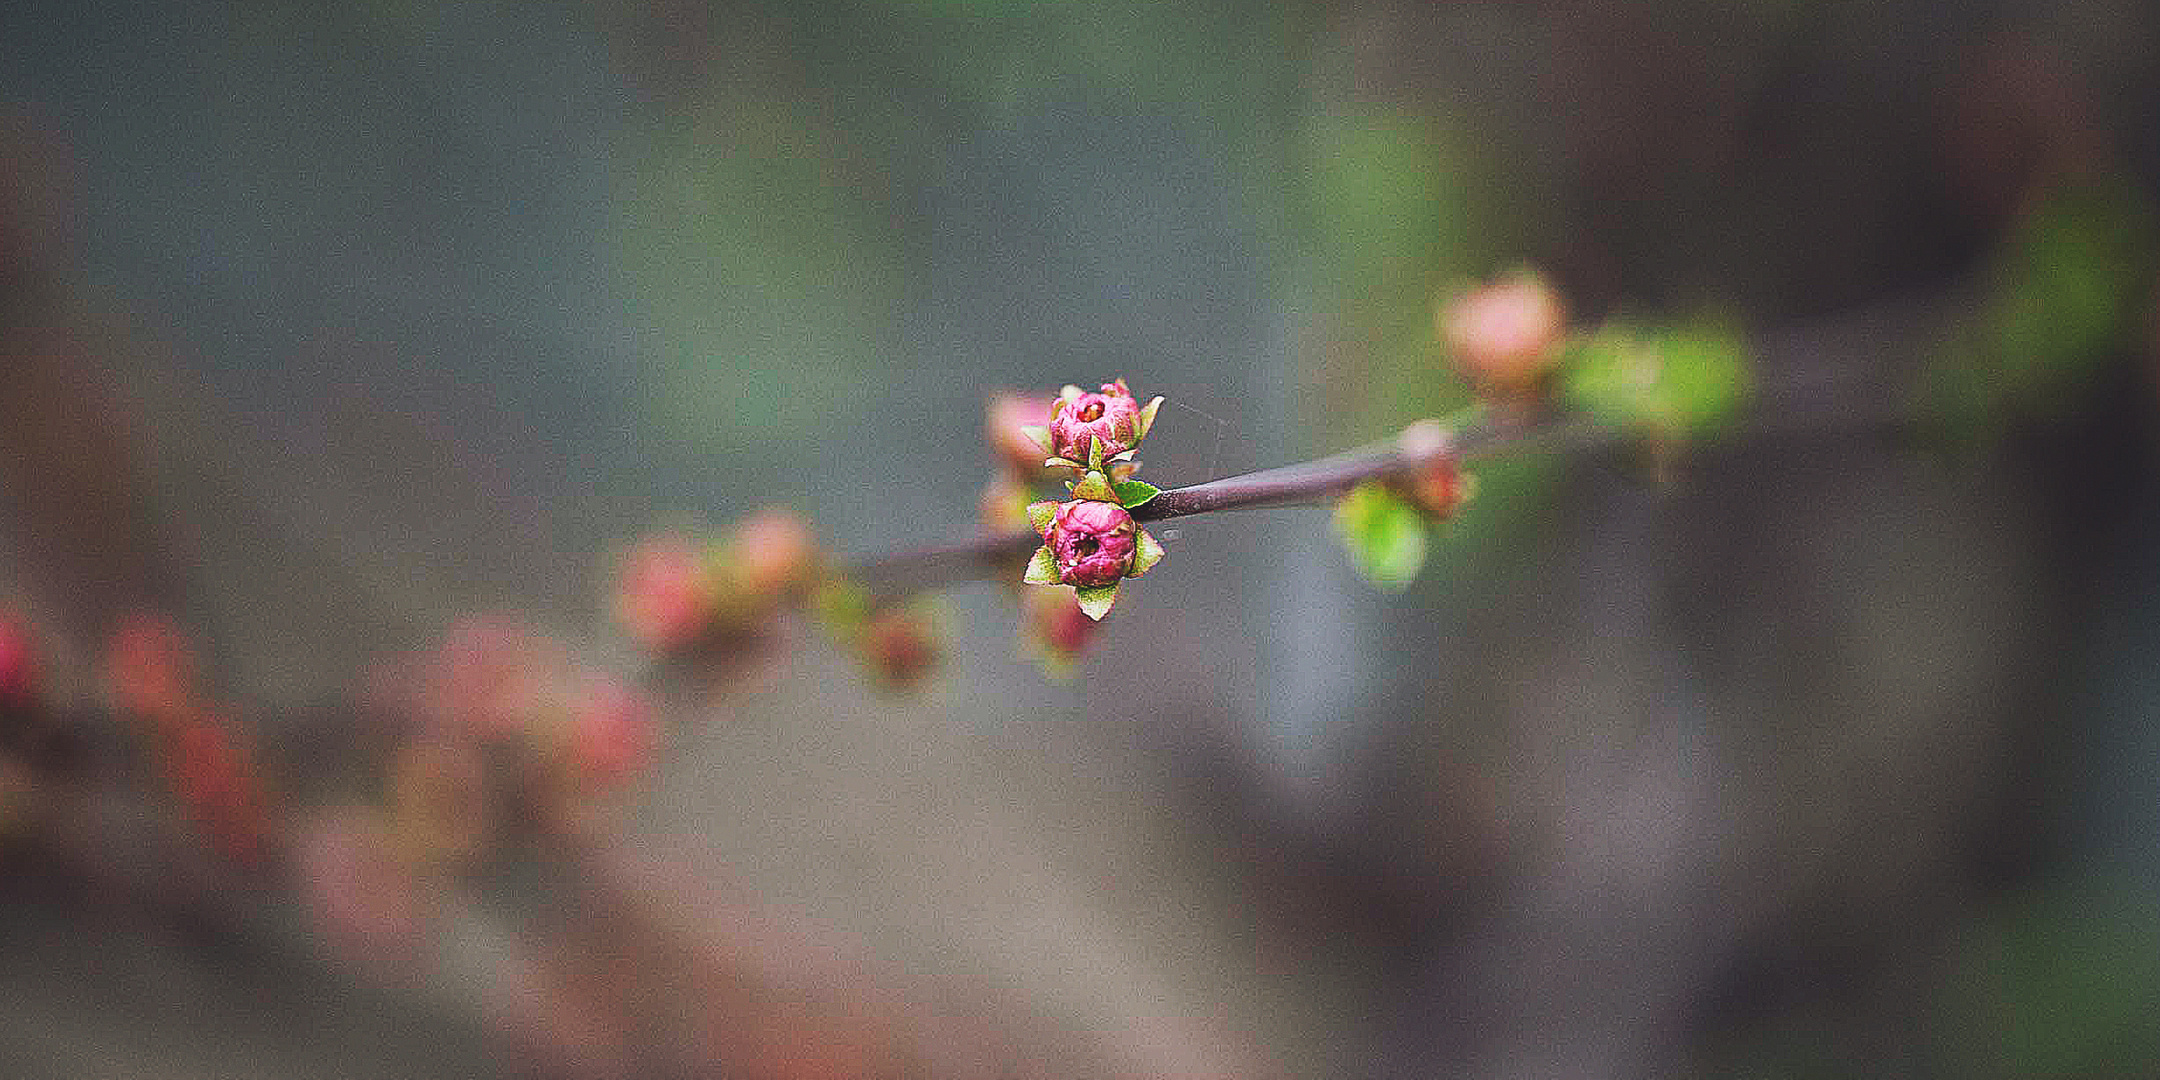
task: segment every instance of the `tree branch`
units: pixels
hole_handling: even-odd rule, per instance
[[[1458,432],[1450,432],[1436,419],[1412,423],[1399,437],[1316,460],[1165,490],[1131,512],[1142,523],[1222,511],[1309,503],[1333,498],[1367,480],[1404,475],[1449,454],[1468,460],[1544,442],[1595,445],[1612,439],[1611,431],[1577,416],[1547,411],[1500,410]],[[1043,541],[1031,530],[990,533],[955,543],[921,548],[870,559],[850,567],[847,573],[880,598],[887,599],[1005,573],[1018,580],[1020,563]]]

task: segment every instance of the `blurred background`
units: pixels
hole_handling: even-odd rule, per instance
[[[10,1076],[2109,1077],[2160,1073],[2160,529],[2152,508],[2160,24],[2144,2],[1056,4],[1017,0],[304,4],[22,1],[0,13],[0,1001],[0,1072]],[[1654,469],[1632,445],[1499,458],[1410,588],[1387,596],[1358,578],[1317,507],[1220,514],[1169,523],[1167,563],[1127,592],[1067,681],[1023,660],[1015,593],[987,580],[935,598],[938,668],[897,694],[804,620],[786,616],[706,670],[663,676],[609,614],[627,545],[660,532],[711,538],[761,508],[788,506],[839,561],[973,534],[985,476],[984,394],[1128,378],[1141,398],[1167,394],[1143,475],[1167,487],[1348,448],[1467,402],[1434,313],[1470,283],[1527,263],[1545,271],[1579,326],[1726,338],[1752,373],[1743,410]]]

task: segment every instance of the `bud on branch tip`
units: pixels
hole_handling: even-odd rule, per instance
[[[1090,394],[1068,384],[1053,403],[1043,437],[1053,457],[1045,464],[1069,469],[1081,475],[1069,484],[1070,501],[1034,503],[1028,509],[1029,522],[1045,542],[1030,561],[1023,579],[1028,584],[1072,586],[1081,612],[1098,621],[1112,609],[1120,580],[1144,573],[1163,558],[1163,546],[1135,523],[1128,510],[1157,496],[1159,489],[1128,477],[1139,467],[1131,455],[1150,429],[1163,399],[1159,396],[1142,407],[1121,378]]]

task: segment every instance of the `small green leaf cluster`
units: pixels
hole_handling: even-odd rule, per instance
[[[1736,421],[1754,386],[1744,339],[1737,325],[1728,319],[1712,317],[1665,327],[1645,327],[1622,319],[1609,322],[1576,344],[1563,375],[1563,397],[1588,413],[1665,443],[1708,436]]]

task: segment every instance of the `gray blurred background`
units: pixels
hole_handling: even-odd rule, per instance
[[[1408,592],[1382,596],[1352,573],[1316,508],[1181,520],[1069,684],[1018,661],[1011,593],[988,582],[943,594],[946,664],[913,695],[881,695],[813,631],[792,623],[770,668],[721,691],[664,694],[668,744],[622,829],[576,852],[511,849],[447,891],[418,958],[389,976],[324,943],[292,874],[234,878],[171,847],[129,768],[95,771],[67,828],[11,838],[0,872],[0,1073],[23,1076],[2116,1077],[2159,1072],[2160,524],[2152,516],[2154,178],[2160,167],[2160,22],[2137,0],[1935,3],[1063,4],[961,0],[731,4],[107,4],[26,0],[0,14],[0,597],[44,628],[57,696],[96,712],[98,641],[130,610],[165,611],[197,640],[207,684],[256,729],[295,820],[369,787],[367,673],[475,613],[516,612],[597,667],[634,674],[644,662],[606,619],[611,553],[654,527],[713,528],[772,503],[794,506],[843,558],[969,535],[983,476],[982,394],[1117,378],[1167,398],[1145,476],[1168,487],[1361,444],[1466,400],[1434,344],[1433,305],[1465,282],[1528,261],[1550,272],[1582,321],[1720,314],[1746,326],[1759,390],[1750,416],[1657,485],[1626,451],[1511,457]]]

